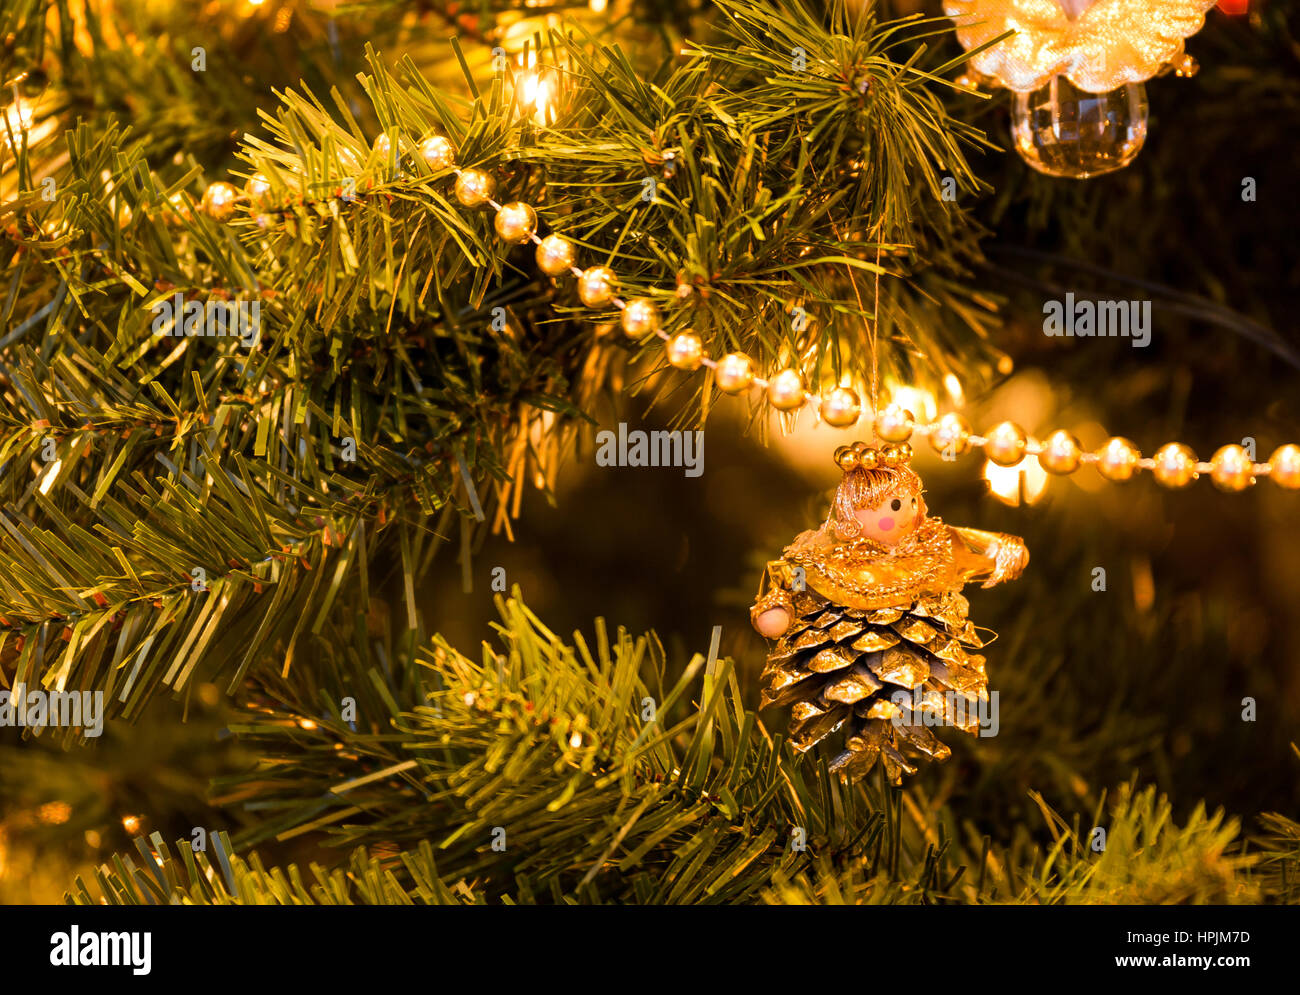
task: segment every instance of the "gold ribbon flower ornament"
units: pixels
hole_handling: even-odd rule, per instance
[[[944,11],[955,22],[958,39],[968,51],[990,45],[970,58],[972,70],[1017,94],[1012,128],[1017,150],[1032,167],[1049,175],[1085,178],[1119,169],[1131,162],[1145,141],[1147,107],[1143,83],[1172,64],[1183,76],[1194,72],[1194,62],[1184,52],[1184,41],[1203,27],[1206,13],[1218,0],[945,0]],[[1015,33],[995,44],[989,44],[1009,31]]]
[[[967,50],[983,45],[1010,30],[1017,34],[973,57],[972,68],[1013,91],[1030,92],[1045,86],[1054,76],[1065,76],[1076,88],[1091,93],[1102,93],[1147,80],[1182,56],[1185,39],[1202,29],[1206,14],[1219,0],[944,0],[945,13],[956,22],[958,39]]]

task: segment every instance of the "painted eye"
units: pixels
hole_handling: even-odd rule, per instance
[[[891,503],[890,507],[893,511],[897,512],[901,509],[902,503],[900,499],[894,499]]]
[[[911,503],[914,510],[917,506],[917,499],[913,496]]]

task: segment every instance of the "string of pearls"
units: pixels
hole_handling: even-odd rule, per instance
[[[472,209],[487,205],[495,211],[494,228],[499,238],[509,244],[533,243],[538,267],[552,278],[567,273],[575,277],[579,299],[589,308],[617,307],[625,334],[638,342],[655,335],[665,343],[667,361],[684,372],[709,369],[719,390],[735,396],[758,387],[771,405],[784,413],[813,405],[824,422],[839,429],[855,427],[864,415],[861,399],[851,387],[839,386],[818,394],[808,390],[799,371],[789,367],[764,378],[755,372],[755,362],[744,352],[731,352],[716,360],[706,354],[700,337],[691,328],[668,335],[658,305],[648,296],[625,300],[616,293],[617,275],[607,266],[578,267],[574,242],[557,233],[538,237],[536,210],[521,200],[503,204],[495,200],[496,180],[482,169],[457,167],[454,146],[441,134],[422,139],[416,151],[434,172],[449,171],[455,175],[454,194],[460,205]],[[1264,476],[1285,489],[1300,489],[1300,445],[1282,444],[1265,463],[1255,463],[1243,445],[1221,446],[1207,462],[1200,461],[1187,445],[1171,441],[1146,458],[1128,438],[1111,437],[1096,451],[1086,452],[1074,435],[1060,429],[1041,441],[1031,437],[1016,423],[1005,420],[978,436],[960,414],[950,413],[931,423],[917,424],[911,411],[894,402],[871,414],[875,435],[895,447],[899,458],[910,457],[912,435],[927,437],[933,448],[950,460],[980,446],[991,461],[1003,467],[1014,466],[1032,454],[1047,472],[1063,476],[1091,464],[1109,481],[1127,481],[1141,470],[1150,471],[1160,485],[1182,489],[1206,473],[1222,491],[1242,492]],[[222,222],[232,217],[242,196],[231,184],[219,181],[207,187],[200,207],[213,218]],[[271,193],[270,182],[258,173],[248,181],[244,194],[255,209],[266,207]],[[835,458],[845,470],[860,455],[851,447],[841,447]],[[386,157],[390,147],[387,134],[378,136],[375,150]]]

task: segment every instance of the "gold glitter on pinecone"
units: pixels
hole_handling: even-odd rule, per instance
[[[880,760],[892,785],[918,770],[913,761],[922,758],[945,760],[951,753],[929,728],[942,723],[976,735],[979,727],[979,702],[988,700],[984,657],[969,651],[986,645],[968,618],[968,600],[958,591],[923,597],[904,607],[871,610],[840,606],[809,590],[787,594],[792,623],[770,652],[762,677],[763,707],[792,705],[790,733],[794,748],[805,752],[842,726],[846,729],[845,748],[831,763],[831,769],[854,781],[866,775]]]

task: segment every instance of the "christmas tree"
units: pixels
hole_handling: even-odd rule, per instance
[[[801,904],[1292,903],[1300,898],[1300,633],[1292,620],[1300,586],[1300,408],[1293,211],[1300,15],[1287,4],[1062,0],[1033,25],[995,16],[1006,4],[871,0],[452,0],[22,0],[0,9],[2,277],[0,341],[0,899],[7,904]],[[903,515],[959,563],[944,589],[875,586],[826,600],[840,528],[893,565],[904,547],[869,538]],[[1095,19],[1122,6],[1142,39],[1097,54]],[[944,713],[922,733],[923,691],[979,702],[978,720]],[[1040,29],[1065,61],[1023,55]]]

